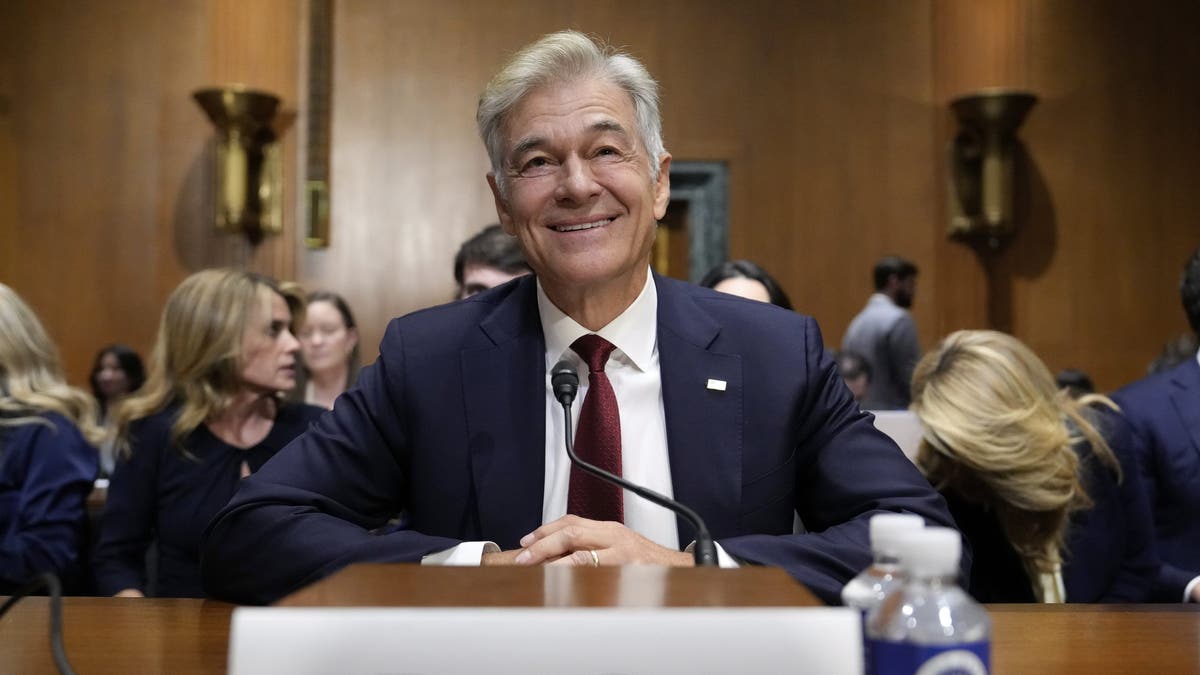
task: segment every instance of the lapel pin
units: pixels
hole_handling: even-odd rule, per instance
[[[717,379],[707,379],[707,389],[717,391],[725,391],[727,387],[726,381]]]

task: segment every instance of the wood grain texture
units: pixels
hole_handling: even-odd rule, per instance
[[[1187,605],[989,605],[993,625],[992,672],[998,675],[1123,675],[1129,673],[1169,673],[1181,675],[1200,674],[1200,612]],[[78,672],[95,674],[160,673],[225,673],[232,606],[221,602],[183,599],[66,598],[64,613],[66,651]],[[523,584],[515,574],[526,570],[509,570],[510,584],[475,584],[482,570],[445,570],[435,573],[447,587],[443,592],[430,592],[431,583],[405,583],[400,586],[418,591],[417,603],[398,596],[391,604],[401,606],[639,606],[735,606],[806,605],[776,578],[754,588],[720,588],[710,582],[688,596],[653,598],[621,595],[650,589],[653,568],[626,568],[619,570],[579,570],[585,574],[563,574],[553,583]],[[3,620],[4,640],[0,641],[0,672],[34,675],[55,673],[47,643],[48,607],[46,597],[24,598]],[[314,598],[319,603],[355,604],[343,598]],[[766,589],[774,589],[781,594],[758,602]],[[790,582],[781,572],[758,568],[757,573],[775,573]],[[725,570],[685,570],[689,572],[721,573]],[[436,570],[414,567],[422,574]],[[459,580],[447,583],[449,576],[459,576]],[[624,581],[627,570],[634,579]],[[695,592],[706,596],[697,602]]]

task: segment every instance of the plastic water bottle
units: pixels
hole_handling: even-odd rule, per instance
[[[873,515],[869,521],[869,536],[874,562],[845,586],[842,591],[842,600],[846,606],[858,609],[862,613],[865,672],[870,675],[870,647],[865,633],[866,619],[869,612],[881,603],[886,596],[899,588],[904,578],[898,555],[898,543],[906,535],[924,528],[924,519],[914,514],[888,514]]]
[[[843,587],[842,594],[843,603],[847,606],[859,609],[864,615],[879,604],[887,594],[899,587],[903,579],[898,553],[898,543],[909,533],[924,528],[924,518],[913,514],[889,514],[873,515],[869,521],[869,535],[874,563]]]
[[[870,651],[869,671],[877,675],[985,675],[990,672],[991,621],[985,609],[956,584],[961,548],[960,533],[948,528],[928,528],[908,533],[898,548],[907,580],[867,616],[868,647]]]

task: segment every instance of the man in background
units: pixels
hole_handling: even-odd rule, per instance
[[[867,359],[871,374],[871,385],[863,407],[872,410],[906,409],[911,401],[910,388],[912,372],[920,356],[920,349],[915,323],[909,311],[913,303],[918,269],[911,261],[895,256],[882,258],[875,266],[873,275],[876,292],[869,298],[867,305],[851,322],[843,340],[842,349],[860,353]]]
[[[505,283],[518,277],[532,272],[515,237],[505,233],[499,224],[491,224],[464,242],[455,256],[454,274],[457,285],[456,298],[460,300]]]
[[[1133,428],[1143,477],[1153,515],[1158,553],[1163,563],[1155,588],[1156,599],[1174,602],[1185,601],[1200,602],[1200,352],[1195,352],[1183,363],[1124,387],[1113,396]],[[1182,304],[1192,330],[1200,337],[1200,252],[1199,248],[1186,263],[1180,286]]]

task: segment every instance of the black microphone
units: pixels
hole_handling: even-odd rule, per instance
[[[696,566],[719,566],[715,544],[703,520],[694,510],[679,502],[586,462],[577,456],[573,448],[571,407],[579,386],[579,379],[574,365],[569,359],[562,359],[551,369],[551,383],[555,398],[563,405],[565,425],[565,445],[568,456],[573,464],[580,469],[607,482],[613,483],[653,503],[669,509],[682,516],[692,524],[696,531],[693,553]]]

